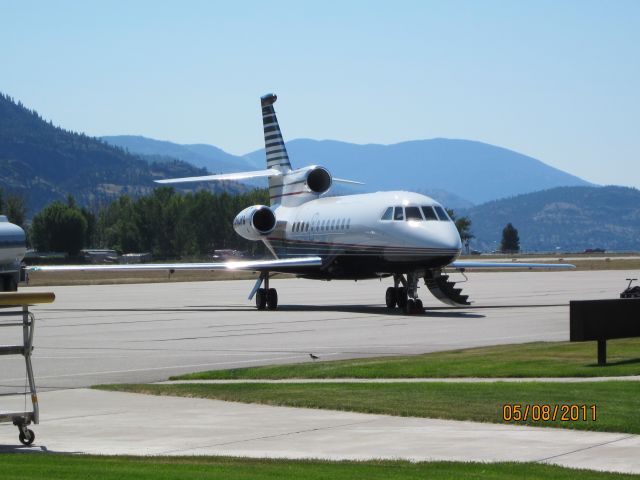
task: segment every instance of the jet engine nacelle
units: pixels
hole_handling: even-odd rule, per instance
[[[319,166],[309,166],[288,173],[286,177],[285,188],[289,185],[295,190],[299,190],[299,187],[294,187],[302,182],[304,185],[304,189],[309,193],[321,194],[327,192],[330,188],[332,184],[332,176],[326,168]],[[285,189],[285,195],[287,192]]]
[[[309,170],[306,176],[306,185],[312,192],[320,194],[324,193],[329,190],[332,184],[332,177],[328,170],[323,167],[317,166]]]
[[[233,222],[233,227],[237,234],[246,239],[255,241],[260,240],[274,230],[276,225],[276,218],[274,213],[268,206],[260,205],[255,205],[246,208],[237,215]]]

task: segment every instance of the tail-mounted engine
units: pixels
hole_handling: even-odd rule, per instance
[[[328,170],[322,167],[316,166],[306,172],[306,187],[312,192],[319,194],[324,193],[329,190],[332,184],[332,177]]]
[[[269,207],[262,205],[256,205],[248,207],[239,213],[235,218],[233,222],[233,227],[237,234],[246,239],[255,241],[260,240],[273,231],[276,225],[276,218],[274,213]]]
[[[281,204],[285,206],[292,207],[298,206],[306,202],[317,198],[331,188],[333,180],[331,175],[326,168],[319,166],[310,166],[289,172],[279,177],[274,177],[280,180],[280,185],[274,186],[270,185],[270,196],[271,204]]]

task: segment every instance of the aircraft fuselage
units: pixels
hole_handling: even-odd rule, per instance
[[[385,276],[395,273],[441,268],[452,262],[461,254],[461,240],[455,225],[448,217],[440,219],[437,212],[443,212],[442,206],[429,197],[416,193],[401,191],[392,191],[357,195],[317,198],[296,206],[289,207],[280,205],[274,208],[277,221],[275,230],[268,235],[267,239],[279,257],[321,256],[324,261],[323,268],[301,272],[300,276],[311,278],[367,278]]]

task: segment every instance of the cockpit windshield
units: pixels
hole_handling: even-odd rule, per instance
[[[441,221],[450,221],[450,219],[445,210],[440,206],[434,206],[434,208],[438,216]]]
[[[388,221],[421,221],[425,220],[430,221],[451,221],[451,220],[442,206],[408,206],[404,207],[400,206],[390,206],[385,209],[381,217],[381,220]]]
[[[437,222],[438,218],[435,212],[431,206],[422,206],[422,211],[426,220],[429,221],[433,220]]]
[[[407,206],[409,207],[405,207],[405,216],[407,221],[412,220],[416,220],[420,221],[423,220],[419,207],[411,206]]]

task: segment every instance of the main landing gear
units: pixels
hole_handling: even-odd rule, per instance
[[[269,288],[269,276],[267,272],[261,276],[264,282],[264,288],[258,288],[255,295],[256,308],[259,310],[277,310],[278,300],[277,290],[274,288]]]
[[[423,303],[418,297],[417,290],[419,277],[417,273],[413,272],[405,276],[401,274],[394,274],[394,286],[387,289],[386,294],[386,302],[387,308],[391,309],[398,308],[406,314],[419,314],[424,313]]]

